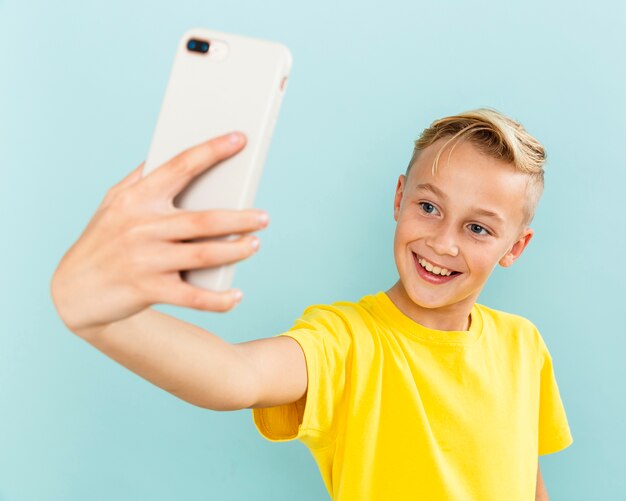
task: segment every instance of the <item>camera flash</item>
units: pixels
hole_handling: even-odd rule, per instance
[[[218,40],[212,40],[209,47],[209,56],[214,60],[221,60],[225,58],[229,50],[228,46],[225,42]]]

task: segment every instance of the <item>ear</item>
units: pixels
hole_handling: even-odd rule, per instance
[[[403,194],[405,184],[406,180],[405,175],[400,175],[398,181],[394,201],[394,219],[396,222],[398,221],[400,206]]]
[[[522,253],[530,241],[534,234],[534,230],[527,226],[519,238],[513,245],[509,251],[500,259],[499,264],[504,267],[508,267],[512,265]]]

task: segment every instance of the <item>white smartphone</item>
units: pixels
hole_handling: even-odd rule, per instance
[[[275,42],[199,28],[187,31],[180,39],[160,112],[143,172],[144,176],[177,154],[190,147],[233,130],[242,131],[247,137],[247,143],[243,150],[203,173],[174,199],[174,206],[188,210],[227,209],[241,209],[252,208],[292,64],[292,57],[288,48]],[[193,285],[207,289],[222,291],[231,288],[235,267],[235,263],[212,268],[180,271],[182,278]],[[238,235],[228,235],[215,238],[234,239]]]

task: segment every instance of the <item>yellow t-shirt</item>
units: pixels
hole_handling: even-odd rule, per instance
[[[469,331],[443,331],[426,328],[403,314],[382,290],[358,301],[309,306],[290,330],[279,335],[291,336],[301,345],[307,362],[308,388],[304,398],[291,404],[252,410],[256,428],[269,441],[301,440],[313,454],[331,498],[337,501],[531,501],[535,499],[538,456],[559,451],[573,442],[554,374],[551,357],[538,329],[524,317],[473,304]]]

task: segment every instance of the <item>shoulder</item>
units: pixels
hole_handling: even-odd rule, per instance
[[[500,325],[505,325],[514,326],[518,328],[531,329],[536,329],[536,327],[528,318],[511,312],[508,312],[489,307],[485,305],[476,303],[476,307],[480,310],[484,317],[488,318],[491,321]]]
[[[367,295],[355,301],[343,300],[326,303],[320,303],[307,306],[291,328],[288,334],[300,338],[306,337],[316,343],[319,349],[332,350],[346,354],[357,346],[372,344],[371,338],[376,330],[377,321],[371,310],[372,295]]]
[[[312,323],[349,331],[361,326],[370,316],[367,298],[371,296],[366,296],[356,301],[349,301],[345,300],[328,303],[313,304],[306,307],[296,323]]]
[[[485,326],[499,333],[506,334],[505,339],[513,340],[530,344],[536,351],[541,351],[545,345],[539,330],[535,324],[527,318],[521,315],[493,308],[477,303],[476,306],[482,314]]]

